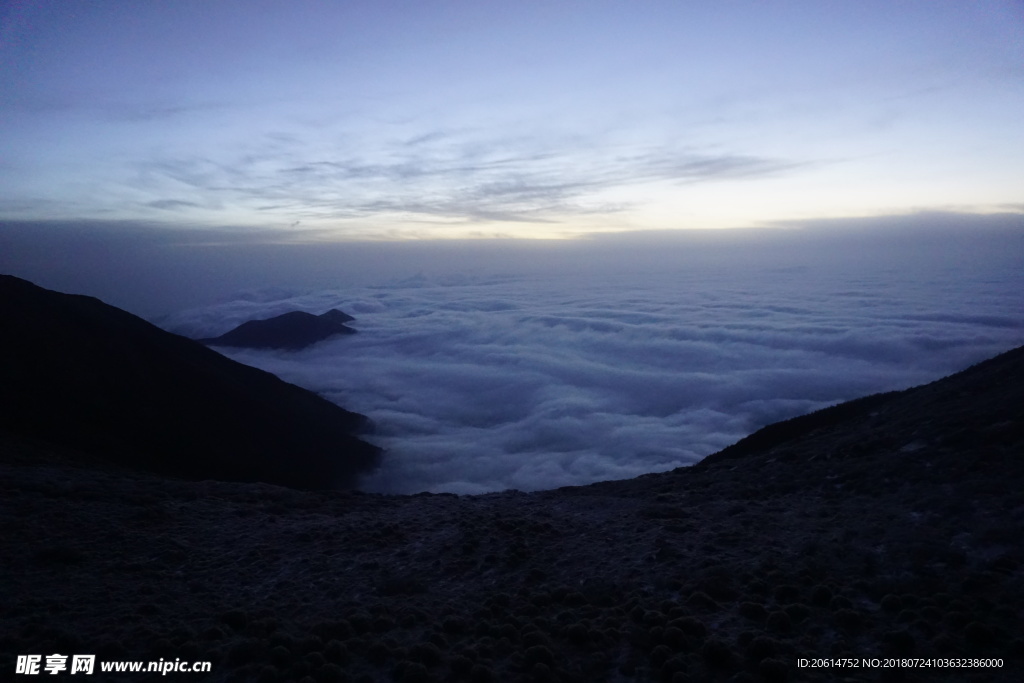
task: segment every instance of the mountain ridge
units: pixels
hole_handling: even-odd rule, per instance
[[[0,410],[0,428],[48,439],[123,464],[185,477],[260,480],[310,488],[353,485],[360,473],[375,466],[382,451],[353,435],[372,426],[365,416],[347,411],[308,391],[286,383],[269,373],[237,363],[194,341],[164,331],[139,318],[90,297],[53,292],[11,276],[0,276],[0,316],[9,328],[0,338]]]

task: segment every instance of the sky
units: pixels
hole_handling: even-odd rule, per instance
[[[321,243],[354,240],[505,238],[561,238],[604,232],[771,226],[783,222],[899,215],[921,212],[995,213],[1024,212],[1024,3],[999,0],[720,1],[352,1],[177,0],[173,2],[19,0],[0,6],[0,221],[36,224],[47,233],[56,221],[94,229],[115,225],[146,237],[155,227],[231,233],[232,241]]]

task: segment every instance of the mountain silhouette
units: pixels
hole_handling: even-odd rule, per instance
[[[5,324],[0,340],[0,428],[73,448],[86,455],[122,465],[194,479],[262,481],[306,488],[348,487],[354,484],[359,473],[375,466],[381,451],[353,435],[369,426],[367,418],[345,410],[308,391],[285,382],[271,374],[230,360],[194,341],[164,331],[139,318],[93,298],[49,291],[17,278],[0,275],[0,318]]]
[[[298,350],[338,334],[354,334],[356,330],[343,324],[355,319],[351,316],[335,308],[319,316],[300,311],[289,312],[269,319],[248,321],[226,333],[217,337],[197,340],[207,345],[254,348],[261,349],[270,348],[277,349]]]

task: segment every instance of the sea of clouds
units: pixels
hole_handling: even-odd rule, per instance
[[[767,424],[856,397],[930,382],[1024,342],[1024,279],[1018,254],[1006,254],[1006,247],[966,248],[967,243],[859,238],[802,240],[790,237],[734,244],[693,241],[624,246],[610,239],[542,263],[526,254],[485,269],[471,258],[450,260],[442,273],[423,272],[377,285],[310,291],[267,289],[243,293],[219,304],[180,312],[161,321],[164,328],[193,337],[215,336],[245,321],[300,309],[318,314],[336,307],[355,316],[356,335],[337,337],[296,352],[218,349],[230,358],[274,373],[374,420],[377,430],[368,438],[387,450],[381,469],[364,479],[365,490],[400,493],[435,492],[476,493],[508,489],[533,490],[629,477],[691,464]]]

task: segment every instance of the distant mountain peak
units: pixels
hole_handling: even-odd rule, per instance
[[[239,347],[263,349],[275,349],[298,350],[328,338],[341,334],[353,334],[357,331],[344,324],[356,319],[337,309],[332,309],[318,316],[304,311],[293,311],[267,319],[248,321],[218,337],[197,340],[207,345]]]

